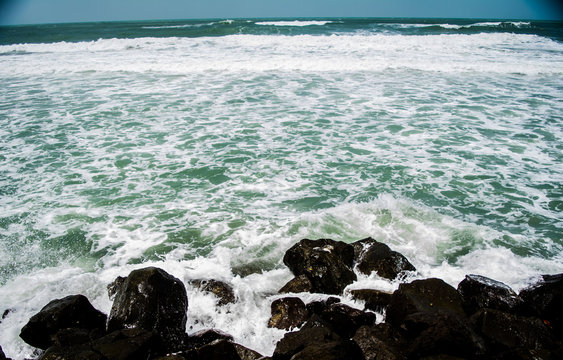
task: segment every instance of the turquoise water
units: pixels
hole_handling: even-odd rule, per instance
[[[233,284],[242,303],[226,314],[215,309],[209,296],[191,292],[189,328],[218,326],[246,345],[268,354],[284,332],[266,328],[270,296],[292,276],[280,261],[286,249],[300,239],[325,237],[350,242],[370,235],[406,255],[423,276],[438,276],[455,285],[469,272],[500,279],[518,290],[539,274],[563,272],[563,162],[563,51],[561,23],[482,20],[319,19],[251,20],[100,23],[5,27],[0,29],[0,310],[13,309],[0,325],[0,342],[8,356],[24,358],[31,352],[17,337],[27,318],[53,298],[79,292],[86,294],[100,310],[110,310],[105,287],[115,277],[147,264],[160,266],[185,281],[199,277],[215,277]],[[351,286],[373,286],[392,289],[395,285],[372,275]],[[239,324],[237,317],[247,318],[249,302],[257,320]]]

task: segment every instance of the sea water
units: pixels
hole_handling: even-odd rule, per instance
[[[33,349],[18,338],[22,325],[50,300],[81,292],[99,309],[108,314],[111,306],[105,287],[117,277],[144,266],[159,266],[185,282],[189,294],[188,332],[214,327],[232,334],[237,342],[269,356],[285,331],[267,328],[271,302],[278,297],[277,290],[293,277],[281,260],[285,251],[302,238],[328,238],[350,242],[370,236],[404,254],[419,270],[411,278],[438,277],[455,286],[468,272],[488,276],[521,290],[542,274],[563,272],[563,30],[561,22],[473,20],[373,19],[241,19],[223,20],[123,22],[0,27],[0,313],[0,343],[7,355],[20,360],[33,355]],[[238,302],[217,308],[215,298],[188,285],[189,279],[213,278],[233,285]],[[391,291],[399,285],[374,275],[362,276],[347,289],[368,287]],[[342,301],[363,308],[345,294]],[[300,294],[307,301],[323,295]]]

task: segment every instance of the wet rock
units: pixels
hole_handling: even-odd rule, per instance
[[[203,280],[199,279],[190,281],[190,285],[191,284],[197,287],[202,291],[212,293],[219,299],[217,304],[220,306],[235,302],[235,296],[233,288],[228,284],[224,282],[216,280],[208,279],[210,280]]]
[[[357,265],[358,270],[369,276],[373,271],[377,272],[378,276],[392,280],[396,278],[406,271],[416,271],[416,268],[410,263],[406,257],[399,253],[390,249],[387,245],[379,242],[371,238],[367,238],[354,243]]]
[[[279,293],[293,293],[308,292],[312,292],[313,288],[313,285],[306,275],[301,275],[296,277],[291,280],[279,290]]]
[[[381,312],[388,306],[391,299],[392,293],[387,292],[379,290],[371,289],[360,289],[356,290],[351,290],[350,293],[353,299],[360,300],[365,302],[364,309]]]
[[[361,350],[365,360],[404,360],[406,358],[401,349],[403,348],[404,341],[397,331],[395,330],[387,324],[380,324],[376,326],[363,326],[358,329],[353,338],[353,341],[358,345]]]
[[[409,343],[406,351],[409,358],[419,358],[429,356],[447,355],[451,356],[460,357],[478,358],[483,356],[486,352],[486,344],[482,337],[474,331],[468,319],[456,313],[444,312],[430,313],[427,312],[423,313],[416,313],[408,315],[403,323],[409,338]]]
[[[478,310],[484,308],[488,308],[506,312],[518,312],[523,306],[523,300],[509,287],[501,282],[483,276],[475,275],[466,275],[465,279],[460,282],[457,289],[462,298],[465,310],[469,314],[473,314]]]
[[[340,303],[340,299],[336,297],[328,297],[328,298],[318,301],[314,301],[307,304],[306,307],[310,314],[320,314],[329,306],[333,304]]]
[[[95,351],[87,345],[80,345],[82,346],[67,347],[53,346],[47,349],[39,358],[39,360],[108,360],[100,354]]]
[[[85,329],[67,328],[58,331],[55,335],[53,339],[55,345],[64,347],[68,346],[84,344],[91,340],[90,335],[90,331]],[[101,332],[99,337],[104,336]]]
[[[271,317],[268,323],[268,327],[273,327],[281,329],[289,330],[289,329],[301,326],[310,316],[305,304],[300,298],[293,297],[284,298],[278,299],[272,302],[271,307]]]
[[[352,359],[362,359],[361,351],[356,344],[349,340],[343,339],[337,334],[330,329],[325,327],[312,327],[310,328],[304,328],[295,332],[286,333],[282,339],[277,343],[276,348],[272,357],[273,360],[304,359]]]
[[[544,275],[541,282],[529,288],[525,289],[520,292],[520,296],[524,301],[528,307],[532,309],[543,320],[547,320],[558,338],[563,341],[563,273],[556,275]]]
[[[491,349],[497,352],[505,351],[519,347],[530,350],[551,349],[555,347],[554,339],[550,330],[540,319],[531,317],[525,317],[490,309],[483,309],[472,315],[471,320],[475,328],[480,331],[488,342]]]
[[[232,341],[233,339],[232,335],[226,333],[222,331],[215,329],[205,329],[207,330],[202,330],[192,334],[188,338],[188,344],[190,348],[199,348],[214,341],[219,340],[227,340]]]
[[[97,353],[102,355],[103,359],[112,360],[126,360],[149,359],[155,355],[158,347],[158,338],[153,332],[138,328],[132,328],[115,331],[101,338],[96,340],[92,343],[91,348]]]
[[[344,288],[357,279],[356,275],[351,268],[353,264],[354,256],[354,249],[351,245],[341,242],[328,239],[312,240],[304,239],[289,249],[284,256],[283,261],[296,276],[304,275],[309,279],[312,284],[312,292],[331,294],[341,294]]]
[[[262,355],[239,344],[237,344],[227,340],[221,339],[222,340],[217,340],[200,348],[197,352],[197,360],[214,360],[218,359],[227,360],[256,360],[262,358]]]
[[[121,276],[118,276],[112,283],[108,284],[107,288],[108,296],[112,301],[120,288],[123,284],[126,278]]]
[[[351,338],[360,327],[366,325],[375,325],[375,314],[369,312],[365,312],[340,303],[335,303],[324,308],[319,315],[325,322],[329,324],[331,329],[344,338]]]
[[[182,282],[161,269],[153,267],[149,267],[131,272],[118,288],[108,321],[108,331],[133,328],[138,328],[155,332],[165,348],[172,348],[184,341],[188,302],[186,291]]]
[[[104,330],[107,316],[93,307],[85,296],[81,295],[72,295],[61,299],[57,299],[50,302],[35,315],[31,317],[29,321],[21,330],[20,336],[24,341],[32,346],[42,349],[46,349],[55,344],[54,337],[60,330],[69,328],[90,330],[99,329]]]
[[[8,359],[5,355],[1,346],[0,347],[0,360],[8,360]]]
[[[464,317],[465,313],[462,306],[462,301],[461,297],[455,288],[447,284],[441,279],[432,278],[423,280],[416,280],[410,283],[402,284],[399,287],[392,295],[389,305],[386,312],[386,321],[394,326],[398,327],[402,325],[408,315],[416,313],[432,313],[445,312],[454,313],[460,316]]]

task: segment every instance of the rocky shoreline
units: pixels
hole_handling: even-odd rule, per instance
[[[562,359],[563,353],[563,275],[545,275],[541,281],[517,294],[505,284],[479,275],[469,275],[455,288],[436,278],[403,282],[395,292],[390,293],[376,289],[349,290],[349,295],[365,304],[363,311],[341,303],[338,297],[330,296],[324,300],[305,303],[298,297],[290,294],[307,292],[341,296],[345,288],[357,279],[356,272],[370,274],[375,271],[382,278],[404,280],[406,274],[417,270],[402,254],[373,239],[367,238],[351,244],[327,239],[300,241],[287,251],[282,261],[296,276],[279,290],[288,296],[273,300],[268,326],[290,331],[277,343],[272,357],[266,357],[233,341],[233,337],[219,329],[209,329],[190,334],[186,333],[188,298],[184,284],[161,269],[153,267],[136,270],[108,285],[108,294],[114,303],[108,316],[93,307],[85,296],[75,295],[51,301],[22,328],[20,336],[26,343],[38,349],[36,359],[45,360],[127,360],[131,359],[186,360],[230,359],[241,360],[366,359]],[[218,296],[218,306],[236,301],[232,287],[220,281],[206,279],[190,281],[191,285]],[[374,311],[385,313],[385,321],[377,323]],[[0,347],[0,360],[6,358]]]

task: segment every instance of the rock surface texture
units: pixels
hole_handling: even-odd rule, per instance
[[[478,275],[468,275],[458,284],[457,289],[437,278],[421,279],[402,283],[392,294],[376,289],[355,289],[337,297],[355,278],[349,274],[371,252],[390,255],[391,251],[369,238],[350,245],[326,239],[316,241],[303,240],[287,251],[284,261],[297,277],[284,287],[301,294],[281,298],[277,295],[271,303],[271,315],[268,326],[288,331],[276,344],[271,360],[333,360],[487,359],[563,359],[562,313],[563,295],[563,274],[543,276],[540,281],[517,294],[503,283]],[[211,360],[218,359],[249,360],[268,359],[256,352],[234,342],[232,336],[217,329],[210,329],[187,335],[185,330],[188,301],[183,283],[160,269],[147,268],[133,271],[129,276],[117,278],[108,288],[110,296],[115,297],[107,328],[104,327],[106,316],[93,308],[85,297],[77,295],[51,301],[23,327],[21,337],[30,344],[45,350],[37,359],[48,360],[154,360]],[[221,294],[227,287],[209,280],[195,284],[201,288],[210,285],[208,291]],[[394,269],[389,278],[402,280],[401,273],[412,270],[407,266]],[[371,310],[385,313],[384,321],[376,324],[376,316]],[[348,305],[351,298],[358,299],[357,306],[364,310]],[[303,291],[323,292],[327,295],[307,295]],[[224,311],[223,305],[219,300],[216,306]],[[0,349],[0,360],[6,358]]]

